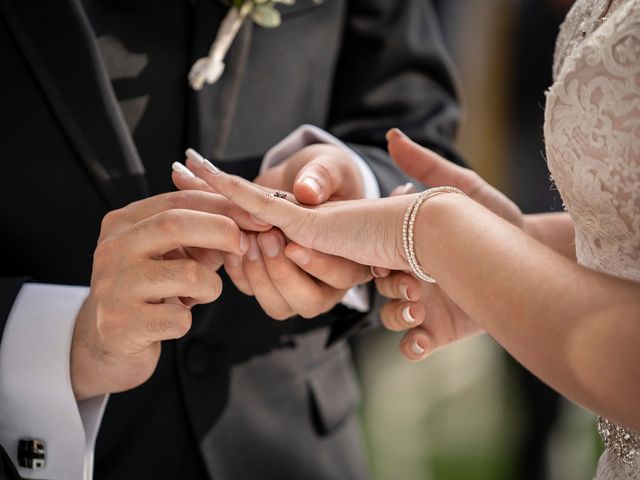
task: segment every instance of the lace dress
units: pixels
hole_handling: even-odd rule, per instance
[[[579,263],[593,269],[640,282],[640,0],[577,0],[561,28],[557,42],[554,63],[554,83],[548,91],[545,118],[545,136],[548,164],[565,206],[575,222],[577,259]],[[598,429],[607,448],[599,461],[596,480],[640,479],[639,434],[599,419]]]

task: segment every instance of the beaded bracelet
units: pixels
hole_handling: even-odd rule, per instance
[[[418,278],[429,283],[436,283],[435,279],[425,272],[419,263],[415,252],[414,231],[414,225],[418,210],[424,201],[436,195],[443,193],[454,193],[466,196],[466,194],[457,188],[449,186],[441,186],[426,190],[417,195],[414,201],[408,208],[404,217],[403,228],[403,244],[405,255],[412,273]]]

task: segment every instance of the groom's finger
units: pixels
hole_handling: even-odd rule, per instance
[[[299,169],[293,185],[293,193],[300,202],[310,205],[318,205],[326,202],[329,198],[340,199],[349,199],[362,198],[364,194],[363,183],[359,170],[344,151],[334,151],[335,147],[329,146],[330,150],[319,150],[317,156]]]
[[[166,211],[173,210],[188,210],[223,215],[231,218],[242,228],[246,230],[259,231],[268,230],[270,226],[253,218],[245,211],[236,206],[223,196],[195,190],[170,192],[133,202],[125,207],[109,212],[103,219],[100,240],[120,233],[132,225]]]
[[[304,221],[314,217],[313,211],[298,207],[286,199],[280,198],[239,177],[225,174],[190,148],[187,152],[187,165],[192,172],[205,181],[215,190],[229,199],[241,208],[254,215],[264,222],[285,229],[290,226],[299,227]]]
[[[390,155],[402,170],[408,175],[418,180],[426,185],[433,186],[448,185],[456,187],[469,194],[479,187],[479,178],[475,172],[471,170],[452,163],[434,152],[417,144],[398,129],[392,129],[387,133],[388,147]]]

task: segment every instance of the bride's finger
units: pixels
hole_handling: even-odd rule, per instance
[[[433,344],[432,340],[426,331],[421,326],[408,331],[400,342],[400,350],[402,355],[407,359],[414,362],[421,361],[434,351],[436,348]]]
[[[174,162],[172,165],[172,179],[175,186],[180,190],[198,190],[213,193],[218,193],[203,180],[197,177],[187,168],[179,162]]]
[[[414,142],[398,129],[394,128],[387,133],[388,149],[391,156],[401,169],[408,175],[418,180],[426,185],[433,186],[448,185],[456,187],[464,191],[468,194],[478,188],[479,178],[474,171],[455,164],[432,151]]]
[[[385,328],[391,331],[404,331],[418,326],[423,323],[425,316],[425,310],[422,304],[397,300],[392,300],[383,306],[380,311],[380,319]]]
[[[241,208],[263,221],[280,228],[289,236],[305,221],[314,215],[313,211],[296,206],[285,198],[280,198],[275,194],[269,193],[257,186],[239,177],[226,174],[190,148],[187,152],[187,165],[194,174],[203,180],[216,191],[229,199]]]

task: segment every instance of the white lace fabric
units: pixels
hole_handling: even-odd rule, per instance
[[[599,271],[640,282],[640,0],[619,0],[612,2],[605,20],[601,18],[606,11],[609,0],[578,0],[569,12],[558,37],[554,67],[555,82],[548,91],[545,115],[545,138],[548,165],[566,208],[575,222],[577,259],[580,264]],[[610,449],[601,457],[596,480],[640,479],[640,460],[631,467],[624,465]]]

